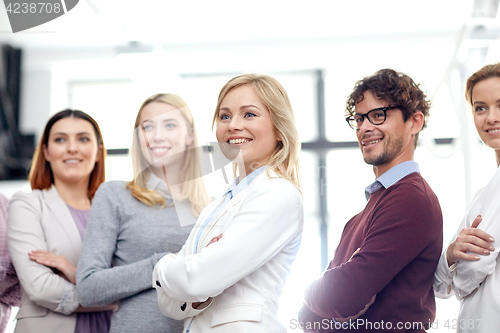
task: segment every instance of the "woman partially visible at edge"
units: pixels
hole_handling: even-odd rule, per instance
[[[95,192],[105,178],[105,150],[100,130],[95,120],[82,111],[67,109],[56,114],[48,121],[34,155],[29,178],[32,189],[31,193],[18,192],[12,198],[10,203],[7,229],[8,245],[14,266],[21,284],[22,294],[20,309],[17,315],[16,333],[32,333],[46,332],[69,333],[108,333],[111,309],[116,309],[116,305],[111,305],[100,308],[84,308],[80,304],[75,285],[75,275],[88,215]]]
[[[216,127],[216,136],[222,151],[231,160],[235,150],[237,156],[234,160],[239,174],[223,197],[210,204],[201,214],[186,243],[178,254],[168,254],[157,263],[153,275],[153,285],[158,291],[158,305],[164,315],[184,320],[184,332],[196,333],[207,332],[286,332],[285,328],[277,316],[279,299],[300,245],[303,222],[303,204],[300,192],[298,165],[300,145],[293,112],[287,93],[278,81],[267,75],[243,74],[232,79],[222,88],[218,99],[213,123]]]
[[[132,333],[145,332],[149,333],[182,332],[182,322],[162,316],[158,308],[155,291],[151,286],[151,277],[154,266],[164,254],[179,251],[187,238],[200,212],[209,202],[202,179],[196,131],[192,114],[185,101],[179,96],[172,94],[156,94],[146,99],[140,108],[135,121],[132,151],[134,178],[131,182],[115,181],[104,183],[96,193],[77,271],[77,290],[82,303],[87,306],[96,306],[119,301],[120,307],[111,318],[110,333]]]
[[[19,305],[21,298],[20,285],[8,250],[6,236],[7,221],[8,199],[1,194],[0,195],[0,333],[4,333],[7,327],[11,312],[11,307]]]
[[[441,256],[435,275],[434,290],[437,297],[447,298],[454,294],[460,299],[461,305],[459,316],[456,323],[460,332],[498,332],[500,328],[500,271],[499,254],[500,246],[495,246],[495,239],[500,239],[500,167],[488,184],[479,192],[460,225],[452,241]],[[484,66],[467,80],[465,96],[472,109],[474,123],[480,138],[484,144],[494,150],[498,168],[500,164],[500,63]]]

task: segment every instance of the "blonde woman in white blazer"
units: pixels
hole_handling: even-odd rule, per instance
[[[17,315],[15,333],[37,333],[41,332],[68,333],[92,332],[99,333],[108,331],[110,312],[93,312],[104,310],[111,310],[114,306],[98,308],[84,308],[80,306],[75,285],[76,266],[80,255],[82,234],[85,228],[84,221],[95,192],[104,179],[104,166],[105,152],[99,127],[91,117],[81,111],[73,110],[65,110],[56,114],[48,121],[34,156],[30,173],[31,193],[18,192],[12,197],[9,208],[7,232],[8,247],[22,290],[20,309]],[[97,324],[87,329],[82,324]]]
[[[224,196],[207,206],[201,214],[186,243],[178,254],[165,255],[156,265],[153,274],[153,286],[157,289],[159,306],[163,314],[178,319],[185,319],[184,332],[196,333],[203,332],[285,332],[285,326],[277,319],[278,303],[285,281],[300,245],[303,221],[303,204],[299,188],[298,157],[300,146],[293,113],[286,91],[275,79],[267,75],[243,74],[232,79],[223,87],[218,99],[214,120],[217,139],[226,156],[236,156],[234,162],[239,174]]]
[[[461,303],[460,312],[457,319],[451,319],[449,323],[451,328],[457,329],[460,333],[471,332],[491,333],[500,331],[500,247],[496,242],[500,237],[500,168],[487,185],[479,192],[460,225],[452,241],[442,254],[435,274],[434,291],[437,297],[447,298],[455,294]],[[500,63],[484,66],[468,79],[466,87],[466,98],[472,109],[475,126],[483,143],[494,150],[498,169],[500,162]]]

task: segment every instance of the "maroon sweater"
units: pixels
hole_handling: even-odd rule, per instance
[[[331,323],[330,318],[344,318],[358,314],[376,294],[375,301],[362,316],[343,325],[347,327],[339,330],[363,332],[422,332],[435,319],[435,305],[433,289],[434,272],[442,250],[442,216],[440,206],[437,198],[429,186],[419,173],[411,173],[387,189],[383,188],[371,194],[365,209],[346,224],[334,258],[320,279],[311,284],[305,292],[305,303],[299,314],[300,327],[306,332],[331,332],[340,328],[340,323]]]

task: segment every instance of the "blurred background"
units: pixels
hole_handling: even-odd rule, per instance
[[[374,180],[371,167],[363,163],[354,132],[345,121],[345,101],[356,81],[383,68],[393,68],[411,76],[434,101],[428,126],[421,134],[415,158],[420,165],[421,172],[440,199],[444,217],[444,243],[449,242],[477,190],[486,184],[496,170],[494,153],[479,142],[464,95],[465,79],[484,65],[500,61],[500,35],[499,0],[362,0],[340,1],[327,0],[293,1],[254,0],[250,2],[222,0],[203,1],[127,0],[80,0],[74,8],[54,21],[13,34],[4,6],[0,8],[0,191],[9,198],[15,191],[30,191],[26,177],[34,148],[49,117],[64,108],[77,108],[89,113],[100,125],[108,151],[106,180],[130,180],[133,175],[128,150],[131,145],[135,117],[141,103],[150,95],[160,92],[176,93],[184,98],[193,111],[201,145],[215,140],[211,124],[218,92],[226,81],[242,72],[255,71],[269,73],[277,78],[290,94],[302,142],[301,169],[306,216],[302,246],[281,300],[279,316],[290,332],[299,332],[289,323],[297,317],[305,287],[319,276],[334,252],[345,223],[365,206],[364,188]],[[458,300],[438,300],[436,332],[448,332],[452,320],[458,317]],[[210,194],[218,198],[227,186],[220,170],[204,177]]]

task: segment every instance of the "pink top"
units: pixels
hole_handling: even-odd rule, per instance
[[[10,306],[19,306],[21,298],[20,287],[19,282],[8,251],[6,236],[6,228],[7,218],[8,200],[2,195],[0,195],[0,333],[5,331],[10,315]]]

